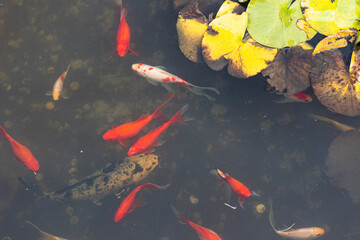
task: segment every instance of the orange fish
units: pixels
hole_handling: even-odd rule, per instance
[[[223,238],[221,237],[216,233],[212,230],[199,225],[195,223],[188,220],[184,217],[171,205],[171,207],[174,213],[180,222],[184,224],[187,224],[193,228],[198,234],[200,239],[203,240],[222,240]]]
[[[117,32],[116,41],[116,50],[119,56],[121,57],[125,56],[128,51],[130,51],[136,55],[138,56],[140,52],[133,51],[130,47],[130,29],[128,24],[126,20],[127,9],[122,7],[122,1],[113,3],[117,6],[120,7],[120,21]],[[115,51],[113,55],[117,53]]]
[[[126,147],[130,146],[129,145],[129,141],[133,140],[133,139],[137,140],[136,135],[153,119],[158,119],[163,121],[164,122],[168,121],[167,117],[159,110],[163,107],[174,97],[174,93],[170,93],[168,100],[157,108],[151,115],[149,114],[143,115],[138,119],[135,121],[123,124],[113,128],[113,129],[109,130],[103,135],[103,139],[105,140],[114,141],[119,141],[120,144]]]
[[[247,198],[251,196],[255,196],[260,197],[258,194],[253,191],[251,191],[243,184],[239,181],[233,178],[228,174],[227,173],[223,173],[221,170],[217,169],[218,170],[212,170],[211,173],[216,175],[226,182],[227,182],[232,191],[239,196],[239,200],[238,201],[241,207],[244,208],[243,206],[243,202],[245,198]],[[227,198],[228,198],[227,201],[229,201],[231,192],[230,193]],[[235,208],[228,204],[225,205]]]
[[[179,122],[185,121],[192,120],[191,118],[182,117],[182,116],[187,110],[189,106],[188,104],[187,104],[183,106],[181,110],[176,113],[170,120],[154,130],[140,138],[129,150],[128,153],[129,156],[132,156],[143,153],[150,153],[154,151],[153,147],[159,146],[163,144],[165,141],[158,140],[159,136],[171,125],[174,123]]]
[[[135,208],[144,206],[144,202],[136,201],[135,198],[138,192],[144,188],[146,188],[156,190],[164,190],[170,186],[170,184],[164,185],[165,186],[160,186],[150,183],[146,183],[144,184],[139,186],[134,189],[121,203],[115,214],[114,219],[115,222],[119,222],[122,219],[128,214],[135,209]]]
[[[24,165],[29,169],[35,172],[39,170],[39,164],[38,162],[29,149],[23,145],[19,143],[6,133],[4,129],[0,126],[0,135],[2,135],[6,138],[9,143],[11,147],[11,149],[15,156],[18,161]]]

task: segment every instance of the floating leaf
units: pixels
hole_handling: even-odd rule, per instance
[[[191,2],[184,7],[179,13],[177,22],[176,26],[178,35],[179,46],[184,55],[190,60],[194,62],[203,62],[201,50],[201,44],[203,36],[205,32],[208,27],[208,22],[205,16],[199,11],[197,2]]]
[[[340,48],[345,47],[350,43],[351,43],[355,40],[357,32],[357,30],[353,29],[349,29],[347,30],[342,30],[321,40],[316,46],[313,52],[313,54],[315,54],[326,51],[336,48]]]
[[[360,29],[360,5],[359,0],[301,0],[301,8],[304,16],[306,20],[310,25],[313,28],[320,33],[326,35],[330,35],[334,34],[340,30],[352,28]]]
[[[247,8],[247,11],[249,15],[248,31],[252,38],[263,45],[276,48],[283,48],[289,46],[293,46],[308,40],[307,34],[296,27],[297,20],[303,18],[300,6],[300,0],[296,0],[293,4],[291,0],[279,0],[275,1],[257,0],[251,0]]]
[[[360,150],[359,146],[360,142],[360,135],[359,130],[355,129],[353,130],[347,131],[341,134],[333,140],[328,150],[328,155],[325,163],[326,169],[326,175],[330,178],[332,183],[337,186],[346,189],[354,203],[360,203],[360,163],[359,158],[360,154]]]
[[[284,49],[279,49],[277,54],[272,63],[270,63],[268,67],[262,71],[263,76],[270,76],[267,80],[270,86],[274,87],[277,92],[284,95],[285,97],[289,97],[299,92],[306,90],[310,85],[309,73],[312,68],[312,47],[307,44]]]
[[[312,28],[311,27],[306,21],[306,20],[301,18],[297,20],[296,25],[300,30],[304,31],[307,36],[308,39],[312,39],[316,34],[317,32]]]
[[[322,66],[320,71],[313,70],[311,74],[311,81],[314,92],[317,97],[322,104],[335,112],[349,116],[355,116],[360,115],[360,95],[359,70],[360,72],[359,56],[360,52],[358,47],[353,51],[352,61],[350,67],[350,73],[347,69],[341,51],[337,49],[315,55],[315,57]],[[315,68],[318,64],[314,64]]]
[[[216,15],[216,19],[217,18],[223,15],[230,13],[235,12],[239,14],[240,14],[245,11],[244,7],[243,7],[239,4],[230,0],[226,0],[221,6]]]

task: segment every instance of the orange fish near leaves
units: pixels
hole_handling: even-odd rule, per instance
[[[137,140],[137,136],[142,129],[153,119],[158,119],[164,122],[168,121],[167,117],[159,110],[163,107],[174,97],[174,93],[170,93],[168,100],[157,108],[151,115],[149,114],[143,115],[138,119],[135,121],[123,124],[113,128],[109,130],[103,135],[103,139],[105,140],[112,141],[119,141],[120,144],[126,147],[128,147],[130,141],[135,140]]]
[[[229,203],[231,195],[231,190],[240,197],[238,201],[241,207],[244,208],[243,206],[243,202],[245,198],[247,198],[251,196],[255,196],[260,197],[260,195],[259,195],[253,191],[251,191],[243,184],[239,181],[233,178],[228,174],[227,173],[223,173],[221,170],[217,169],[218,170],[212,170],[211,173],[216,175],[226,182],[227,182],[230,189],[227,190],[227,194],[226,199]],[[237,207],[233,207],[227,203],[224,205],[226,205],[234,209]]]
[[[11,149],[15,156],[18,161],[24,165],[29,169],[35,172],[39,170],[39,164],[38,162],[29,149],[12,138],[11,136],[6,133],[4,129],[0,126],[0,135],[3,135],[9,143],[11,147]]]
[[[114,222],[118,222],[137,207],[141,207],[145,205],[144,203],[140,201],[136,201],[135,198],[138,192],[145,188],[156,190],[164,190],[170,186],[170,184],[164,185],[165,186],[160,186],[150,183],[146,183],[144,184],[139,186],[132,191],[122,202],[116,212],[114,218]]]
[[[171,207],[174,213],[178,219],[180,223],[187,224],[193,228],[198,234],[200,239],[203,240],[222,240],[223,238],[221,237],[216,233],[212,230],[199,225],[193,222],[188,220],[184,217],[171,205]]]
[[[116,51],[112,56],[117,52],[120,57],[121,57],[125,56],[128,51],[130,51],[136,55],[138,56],[140,52],[133,51],[130,47],[130,29],[128,24],[126,20],[127,9],[122,7],[122,1],[118,1],[113,3],[120,8],[120,21],[117,32],[116,39]]]
[[[166,141],[160,140],[159,139],[160,135],[171,125],[177,122],[188,121],[193,119],[191,118],[182,117],[182,116],[187,110],[190,106],[187,104],[183,106],[181,110],[176,113],[170,120],[154,130],[142,137],[129,149],[128,154],[130,156],[132,156],[143,153],[150,153],[154,151],[153,147],[160,146]]]

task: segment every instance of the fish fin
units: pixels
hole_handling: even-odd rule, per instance
[[[277,228],[276,230],[274,223],[275,224],[274,216],[273,211],[273,201],[271,197],[269,197],[268,200],[267,200],[270,207],[269,214],[269,222],[271,226],[275,232],[278,232]]]
[[[5,137],[7,133],[6,132],[3,128],[4,127],[0,126],[0,135],[5,135]]]
[[[134,200],[134,201],[131,205],[129,212],[132,212],[135,208],[142,207],[146,205],[146,202],[144,202],[140,200]]]
[[[52,91],[49,91],[44,94],[47,96],[52,96],[52,94],[53,96]]]
[[[188,220],[180,214],[172,204],[170,204],[170,206],[173,212],[177,218],[179,223],[183,224],[187,224],[188,222]]]
[[[161,146],[167,141],[165,140],[161,139],[163,140],[157,140],[153,146],[154,147]]]
[[[143,120],[149,116],[149,114],[144,114],[142,115],[136,120],[134,122],[142,121]]]
[[[154,111],[152,115],[153,115],[153,118],[160,120],[164,122],[167,122],[168,120],[168,118],[159,110],[163,107],[174,97],[174,93],[172,92],[170,92],[167,101],[165,102],[161,105]]]
[[[163,66],[154,66],[157,68],[161,69],[165,71],[167,71],[167,68]]]
[[[139,138],[137,135],[136,136],[130,137],[129,140],[131,142],[136,142]]]
[[[162,121],[164,123],[168,121],[169,120],[165,114],[161,111],[159,111],[152,117],[155,119]]]
[[[211,169],[209,173],[216,176],[218,179],[222,179],[218,174],[217,170],[215,169],[212,170]]]
[[[155,151],[155,149],[153,148],[148,148],[143,151],[140,153],[151,153]]]
[[[278,232],[285,232],[290,230],[295,224],[294,222],[293,224],[286,228],[281,230],[278,230]]]
[[[171,124],[178,122],[193,120],[193,118],[189,118],[181,116],[188,110],[189,106],[189,104],[185,104],[172,118],[168,121],[170,125]]]
[[[220,95],[220,93],[216,88],[210,87],[201,87],[188,83],[190,85],[186,87],[192,92],[197,95],[204,96],[210,101],[215,101],[216,99],[205,93],[204,90],[209,90],[214,92],[219,95]]]
[[[145,79],[151,84],[155,86],[158,86],[160,84],[157,82],[155,82],[147,78]]]
[[[70,98],[68,94],[68,91],[65,89],[64,88],[61,92],[60,97],[64,99],[69,99]]]
[[[244,201],[244,197],[239,197],[239,200],[238,201],[241,208],[244,209],[243,203]]]
[[[252,191],[250,196],[258,197],[262,197],[254,191]]]
[[[129,143],[128,139],[124,139],[120,138],[119,140],[118,138],[118,141],[121,145],[125,147],[129,147]]]
[[[167,90],[170,92],[174,92],[174,89],[168,84],[161,84],[161,86],[162,86]]]
[[[107,62],[114,56],[115,56],[117,52],[116,49],[113,53],[106,61]]]
[[[125,17],[126,19],[127,12],[128,12],[127,8],[122,8],[122,4],[121,3],[121,8],[120,21],[122,21]]]
[[[232,205],[225,202],[224,205],[228,207],[233,209],[234,210],[238,208],[236,206],[232,206]]]
[[[137,56],[139,56],[139,51],[135,51],[130,48],[129,47],[129,51],[130,51]]]

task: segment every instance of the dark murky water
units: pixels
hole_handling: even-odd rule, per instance
[[[139,1],[128,1],[124,3],[129,9],[127,19],[132,31],[132,48],[141,52],[139,58],[130,53],[123,58],[117,56],[105,61],[114,51],[119,10],[111,1],[79,0],[46,1],[42,0],[0,0],[0,124],[17,140],[30,148],[39,161],[40,170],[37,176],[16,161],[3,138],[0,142],[0,239],[8,235],[13,239],[37,239],[37,232],[23,221],[28,219],[47,232],[71,239],[199,239],[189,226],[178,224],[168,205],[173,204],[187,218],[212,229],[227,239],[281,239],[273,231],[268,222],[268,211],[262,214],[256,213],[256,206],[261,203],[265,204],[268,196],[273,197],[275,218],[279,229],[296,221],[296,228],[314,226],[323,227],[329,231],[322,239],[360,239],[360,235],[343,236],[360,230],[359,204],[353,204],[346,191],[333,186],[325,173],[324,164],[330,142],[341,133],[323,123],[315,122],[305,115],[310,112],[324,115],[359,128],[358,119],[331,114],[316,101],[309,104],[277,104],[270,101],[277,97],[263,92],[264,83],[260,76],[245,80],[231,78],[226,71],[214,72],[204,65],[192,63],[183,56],[178,47],[175,25],[177,16],[167,0]],[[174,124],[165,135],[166,144],[156,149],[161,165],[145,181],[162,185],[171,182],[172,186],[165,191],[147,191],[140,195],[149,204],[136,210],[119,223],[113,223],[113,216],[121,200],[111,195],[104,199],[100,207],[90,202],[59,203],[35,197],[17,182],[18,175],[36,184],[45,191],[56,190],[101,168],[107,163],[122,160],[128,150],[115,142],[102,141],[102,134],[112,126],[137,119],[141,114],[150,113],[168,97],[165,89],[153,86],[131,71],[131,65],[137,62],[166,66],[169,71],[197,85],[218,87],[221,93],[214,104],[203,97],[193,95],[184,88],[179,88],[174,99],[163,110],[170,117],[186,103],[191,105],[187,115],[195,117],[196,121]],[[243,209],[232,210],[223,205],[224,198],[221,183],[208,171],[219,168],[240,180],[263,197],[246,199]],[[51,110],[47,109],[53,100],[44,95],[70,63],[72,64],[65,83],[71,99],[57,101]],[[69,85],[75,81],[79,84],[79,90],[71,90]],[[155,127],[158,123],[154,121],[146,131]],[[198,199],[198,203],[192,204],[189,198]]]

